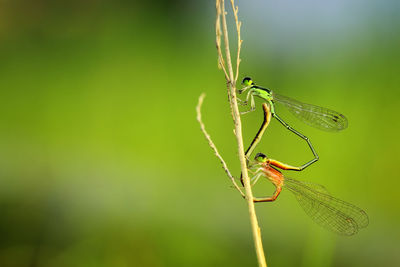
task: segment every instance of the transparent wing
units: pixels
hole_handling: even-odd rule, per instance
[[[273,100],[283,105],[295,116],[302,121],[309,125],[324,131],[339,131],[347,128],[348,124],[347,118],[344,115],[332,110],[325,108],[309,104],[303,103],[285,96],[273,93]]]
[[[311,188],[312,189],[313,189],[318,192],[329,195],[330,194],[328,190],[327,190],[325,186],[315,183],[307,181],[301,181],[299,182]],[[298,180],[293,180],[296,181]],[[288,179],[290,179],[289,177]]]
[[[290,190],[296,197],[300,205],[304,210],[315,222],[329,230],[341,235],[352,235],[358,232],[358,228],[363,228],[367,226],[369,222],[367,214],[361,209],[351,204],[331,196],[327,192],[322,186],[308,186],[311,184],[289,178],[285,178],[284,182],[284,186]]]

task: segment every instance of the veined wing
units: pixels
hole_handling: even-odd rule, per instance
[[[332,110],[325,108],[309,104],[303,103],[285,96],[273,93],[273,100],[284,105],[295,116],[307,124],[316,128],[326,131],[339,131],[347,128],[348,124],[347,118],[342,114]]]
[[[284,182],[284,186],[290,190],[296,197],[300,205],[304,210],[315,222],[329,230],[341,235],[352,235],[357,233],[359,228],[363,228],[367,226],[369,222],[367,214],[361,209],[351,204],[336,198],[329,195],[323,187],[310,187],[309,184],[290,178],[285,178]]]

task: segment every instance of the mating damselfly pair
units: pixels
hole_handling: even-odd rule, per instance
[[[268,202],[275,201],[282,189],[286,187],[293,193],[304,210],[315,222],[328,229],[338,234],[345,235],[352,235],[358,232],[358,229],[366,227],[369,221],[367,214],[361,209],[352,204],[346,202],[330,195],[326,189],[321,185],[289,178],[284,176],[279,169],[284,170],[289,170],[300,171],[317,161],[319,158],[309,138],[299,132],[293,128],[277,115],[275,109],[275,103],[279,103],[285,106],[291,113],[304,122],[316,128],[326,131],[335,132],[347,128],[348,124],[346,117],[340,113],[329,109],[301,102],[275,93],[270,89],[261,87],[256,85],[251,78],[247,77],[241,82],[244,86],[238,93],[242,93],[249,89],[245,101],[241,101],[241,105],[246,105],[250,102],[250,110],[241,113],[244,114],[255,110],[255,95],[261,98],[266,102],[263,104],[264,112],[264,122],[246,152],[246,156],[248,160],[252,152],[260,140],[263,133],[271,120],[267,119],[271,116],[275,118],[286,128],[307,142],[314,156],[313,159],[299,167],[294,167],[272,159],[268,159],[266,155],[259,153],[255,156],[254,161],[249,161],[248,166],[249,171],[254,174],[252,181],[252,186],[256,183],[260,177],[266,178],[274,184],[276,188],[275,192],[271,197],[259,198],[255,198],[253,202]]]

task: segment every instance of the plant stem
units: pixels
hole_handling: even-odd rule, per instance
[[[221,38],[220,19],[218,18],[222,18],[222,34],[224,38],[225,53],[226,63],[228,70],[227,72],[224,64],[220,64],[220,65],[228,75],[225,75],[227,81],[228,91],[228,95],[230,99],[230,104],[235,128],[234,130],[238,147],[238,154],[240,162],[243,180],[251,225],[258,263],[259,266],[267,266],[262,243],[261,232],[259,227],[254,204],[254,198],[252,193],[250,181],[247,169],[247,160],[245,156],[242,133],[241,119],[237,101],[236,90],[236,84],[239,70],[240,56],[240,50],[242,41],[240,37],[240,28],[241,24],[238,20],[238,7],[235,7],[234,0],[230,0],[234,14],[236,25],[238,40],[237,65],[236,68],[236,76],[234,75],[230,51],[224,0],[216,0],[217,13],[216,30],[217,46],[218,56],[220,63],[223,58],[222,52],[219,46],[221,43],[220,36]]]

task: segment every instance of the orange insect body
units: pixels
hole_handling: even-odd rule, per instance
[[[265,154],[259,153],[255,156],[255,162],[250,167],[255,172],[253,186],[260,177],[265,177],[277,188],[272,196],[259,198],[254,196],[253,202],[271,202],[276,200],[280,193],[284,184],[296,197],[298,201],[304,210],[315,222],[328,229],[336,233],[344,235],[352,235],[358,232],[359,229],[367,226],[369,221],[368,216],[363,210],[349,203],[331,196],[322,185],[315,184],[296,180],[288,177],[285,179],[280,170],[294,170],[298,171],[302,169],[291,166],[272,159],[268,159]]]
[[[276,187],[280,187],[282,186],[284,181],[284,177],[282,173],[278,170],[276,169],[272,166],[271,165],[269,161],[266,162],[262,164],[263,168],[262,170],[265,175]]]

